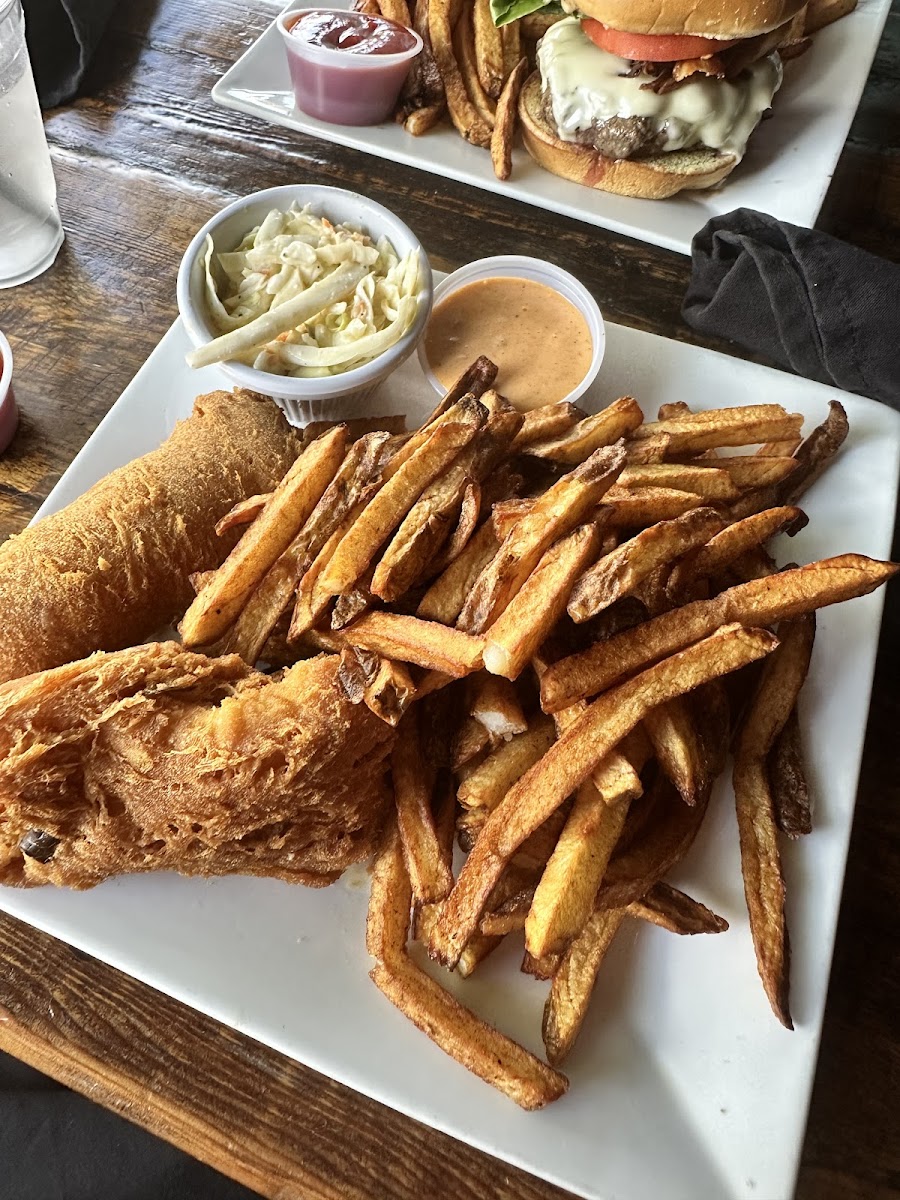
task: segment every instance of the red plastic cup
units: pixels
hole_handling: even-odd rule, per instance
[[[313,45],[291,32],[304,16],[315,13],[333,13],[349,19],[359,15],[343,10],[324,8],[313,8],[284,13],[278,19],[278,27],[284,39],[297,107],[306,114],[328,123],[357,126],[378,124],[390,116],[414,59],[421,51],[424,42],[416,32],[381,18],[368,18],[402,30],[414,43],[400,53],[363,53],[321,45]]]
[[[0,332],[0,454],[6,449],[15,434],[18,423],[18,411],[11,383],[13,364],[12,353],[8,342],[4,335]]]

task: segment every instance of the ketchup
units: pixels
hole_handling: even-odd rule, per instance
[[[415,39],[406,28],[391,20],[355,12],[342,12],[322,10],[302,14],[288,27],[292,36],[311,45],[356,54],[386,55],[406,52],[415,46]]]
[[[350,11],[322,8],[282,14],[278,23],[285,45],[297,108],[309,115],[331,124],[370,125],[389,119],[413,60],[422,50],[422,39],[417,33],[391,20]]]

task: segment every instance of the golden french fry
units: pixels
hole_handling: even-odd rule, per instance
[[[571,593],[567,610],[573,621],[583,622],[635,590],[638,584],[657,570],[705,543],[723,528],[723,518],[711,508],[701,507],[692,510],[670,521],[659,522],[625,542],[601,559],[578,580]]]
[[[849,425],[845,411],[839,401],[829,401],[829,413],[826,419],[820,426],[816,427],[800,446],[794,455],[797,465],[797,470],[785,480],[779,491],[778,501],[782,504],[795,504],[820,476],[838,452],[849,432]]]
[[[807,518],[801,509],[791,506],[783,506],[762,511],[735,522],[712,536],[706,545],[689,554],[673,568],[667,584],[668,597],[674,603],[694,598],[692,594],[705,580],[719,575],[734,562],[767,542],[779,533],[788,532],[791,536],[806,524]]]
[[[663,421],[645,423],[631,434],[633,440],[643,440],[659,433],[668,435],[670,453],[693,453],[725,446],[739,446],[775,440],[782,440],[797,435],[802,425],[802,415],[787,413],[780,405],[756,405],[680,414]]]
[[[445,626],[410,616],[379,611],[366,614],[341,633],[347,644],[361,646],[402,662],[408,662],[444,673],[453,677],[462,677],[478,669],[482,664],[483,640]],[[423,693],[421,687],[416,691],[420,697]]]
[[[474,694],[471,706],[471,716],[486,729],[492,739],[508,740],[515,735],[527,731],[528,724],[515,688],[511,682],[501,677],[485,673],[476,677],[474,684]]]
[[[392,726],[397,726],[409,706],[416,697],[416,690],[412,679],[404,664],[379,656],[377,671],[367,682],[363,694],[363,701],[373,713]]]
[[[633,397],[624,397],[615,401],[595,415],[584,418],[565,432],[556,436],[534,441],[524,446],[524,452],[532,456],[564,463],[581,463],[600,447],[610,446],[621,438],[632,434],[643,422],[643,413]]]
[[[780,483],[797,470],[797,461],[789,455],[773,455],[768,456],[746,455],[723,456],[716,460],[716,467],[727,472],[736,486],[742,490],[764,487]],[[771,443],[770,445],[780,446],[788,443]],[[793,444],[799,444],[801,439],[794,439]]]
[[[344,456],[347,432],[343,426],[337,426],[305,450],[275,490],[269,502],[232,551],[195,598],[182,619],[179,628],[185,646],[207,645],[223,635],[238,615],[252,591],[300,530],[334,475]]]
[[[725,501],[736,499],[738,495],[738,488],[727,471],[717,466],[677,463],[661,463],[657,464],[633,464],[625,467],[618,482],[621,486],[630,488],[661,487],[695,493],[708,500]]]
[[[651,711],[644,720],[644,726],[662,770],[675,786],[684,801],[690,805],[696,804],[707,784],[704,766],[704,756],[697,726],[686,697],[680,697]]]
[[[579,789],[565,826],[537,887],[525,926],[527,951],[536,959],[563,951],[590,918],[598,888],[625,823],[630,801],[627,795],[611,806],[589,779]]]
[[[804,764],[798,717],[795,707],[783,729],[776,739],[767,762],[768,779],[772,796],[775,818],[780,831],[793,838],[810,833],[812,826],[810,795]]]
[[[231,529],[237,526],[248,524],[256,519],[270,499],[272,493],[266,493],[249,497],[236,503],[228,513],[218,521],[215,528],[216,534],[222,536]]]
[[[620,447],[605,447],[596,451],[583,463],[561,478],[535,501],[530,511],[505,538],[497,553],[484,569],[475,584],[458,620],[459,627],[472,633],[481,633],[496,620],[528,577],[545,551],[553,542],[571,531],[600,500],[621,470],[624,454]]]
[[[473,13],[475,55],[479,79],[486,94],[495,101],[499,100],[505,77],[503,47],[500,31],[494,23],[491,13],[489,0],[474,0]]]
[[[593,913],[581,932],[570,945],[553,976],[550,992],[545,1005],[542,1032],[548,1060],[552,1065],[562,1062],[571,1049],[581,1029],[601,964],[626,914],[625,909],[619,908]]]
[[[399,725],[397,738],[391,756],[391,770],[396,804],[398,825],[414,900],[419,903],[431,904],[443,900],[452,887],[453,879],[450,868],[441,852],[432,811],[432,773],[422,755],[416,710],[414,708]]]
[[[637,442],[628,438],[625,443],[626,459],[626,465],[663,463],[669,454],[670,440],[666,434],[658,433],[650,437]]]
[[[774,810],[765,765],[772,746],[790,716],[807,673],[815,630],[813,613],[780,625],[782,643],[763,669],[757,692],[744,718],[736,743],[733,779],[741,849],[741,862],[752,935],[760,976],[775,1015],[788,1029],[793,1028],[789,1008],[789,944],[784,912],[784,886]]]
[[[663,487],[642,487],[631,490],[617,486],[611,488],[604,499],[604,506],[609,508],[609,526],[615,529],[626,529],[637,528],[676,518],[694,508],[705,506],[705,498],[697,494]]]
[[[453,739],[451,765],[454,771],[460,771],[470,763],[474,765],[482,761],[493,745],[491,736],[487,728],[472,716],[468,716],[459,727]]]
[[[527,446],[537,441],[544,441],[555,438],[569,431],[577,422],[585,417],[585,413],[576,406],[566,401],[537,407],[523,414],[523,423],[510,448],[514,452],[520,452]]]
[[[470,99],[454,52],[451,14],[452,0],[429,0],[429,30],[433,53],[444,84],[448,111],[454,125],[466,141],[480,146],[489,147],[491,128],[478,112]]]
[[[509,933],[523,928],[534,896],[534,885],[520,889],[495,909],[487,912],[482,919],[480,927],[481,935],[489,937],[502,937]]]
[[[690,414],[692,410],[686,402],[682,401],[676,401],[661,404],[658,409],[657,419],[661,422],[674,418]]]
[[[568,1080],[513,1041],[480,1019],[407,958],[395,964],[379,964],[369,973],[379,990],[441,1049],[474,1074],[509,1097],[526,1110],[535,1110],[560,1097],[568,1089]]]
[[[480,526],[461,553],[438,577],[422,598],[416,611],[418,616],[451,625],[457,619],[475,582],[487,564],[495,555],[499,546],[492,523],[489,519]]]
[[[503,612],[485,633],[484,664],[488,671],[511,680],[517,679],[564,612],[574,584],[599,551],[600,527],[597,523],[580,526],[545,552],[534,570]]]
[[[659,882],[650,889],[645,896],[627,906],[626,912],[629,917],[638,918],[680,935],[713,934],[728,931],[728,922],[697,901],[667,884]]]
[[[392,964],[404,958],[409,931],[412,891],[404,860],[402,845],[396,819],[392,818],[385,832],[381,848],[375,860],[371,875],[371,889],[366,928],[366,950],[377,961]]]
[[[399,525],[426,488],[444,471],[458,454],[475,436],[487,418],[487,412],[477,400],[464,398],[445,412],[433,425],[429,436],[395,473],[384,482],[347,531],[320,578],[321,587],[336,596],[353,586],[370,564],[380,548]]]
[[[494,173],[499,180],[509,179],[512,169],[512,151],[518,113],[518,101],[521,88],[528,71],[527,59],[522,58],[507,77],[502,89],[496,108],[490,148]]]
[[[554,721],[541,717],[524,733],[517,735],[494,750],[465,780],[458,789],[457,796],[460,803],[467,808],[493,809],[498,805],[509,790],[547,751],[555,739]]]
[[[406,0],[378,0],[382,16],[408,28],[412,28],[412,21],[409,7]]]
[[[522,57],[519,21],[513,21],[501,27],[500,31],[503,48],[503,70],[504,80],[511,74]]]
[[[487,899],[506,863],[527,838],[580,786],[595,767],[654,707],[769,653],[778,642],[772,634],[731,625],[651,668],[595,701],[564,736],[510,789],[497,807],[492,811],[447,900],[435,933],[432,948],[445,965],[453,966],[468,938],[475,932]]]
[[[482,86],[478,71],[473,24],[473,9],[467,2],[463,7],[459,18],[454,27],[452,42],[456,60],[468,97],[482,121],[489,130],[493,131],[495,116],[495,103]]]
[[[734,586],[711,600],[700,600],[658,616],[639,627],[624,631],[597,645],[549,666],[540,682],[543,710],[553,712],[583,698],[598,694],[655,661],[705,637],[721,625],[734,622],[761,627],[873,591],[900,570],[897,564],[870,559],[862,555],[846,554]]]
[[[431,579],[440,573],[461,554],[474,534],[480,519],[483,502],[483,492],[481,483],[469,479],[464,490],[459,515],[456,526],[437,556],[433,559],[426,572],[426,577]]]

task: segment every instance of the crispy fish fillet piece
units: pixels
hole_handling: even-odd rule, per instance
[[[0,682],[79,659],[99,649],[115,650],[143,640],[183,612],[193,598],[189,575],[218,567],[241,534],[239,527],[219,538],[215,526],[237,502],[272,489],[295,460],[301,446],[278,409],[269,399],[244,391],[210,393],[195,400],[193,412],[159,448],[111,473],[66,507],[0,546]]]
[[[210,660],[169,641],[101,654],[0,686],[0,884],[30,886],[47,883],[86,889],[115,874],[172,869],[187,875],[256,874],[319,886],[332,882],[349,865],[373,851],[387,810],[386,771],[395,731],[363,705],[351,705],[337,682],[338,657],[324,656],[297,664],[282,675],[268,678],[233,656]]]

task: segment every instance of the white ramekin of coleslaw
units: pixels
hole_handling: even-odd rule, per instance
[[[322,418],[361,414],[366,397],[415,351],[430,314],[433,288],[431,269],[421,244],[409,228],[384,206],[348,190],[312,185],[290,185],[257,192],[224,208],[197,233],[183,257],[176,285],[180,316],[194,348],[186,359],[192,367],[215,366],[232,384],[272,396],[295,425]]]

